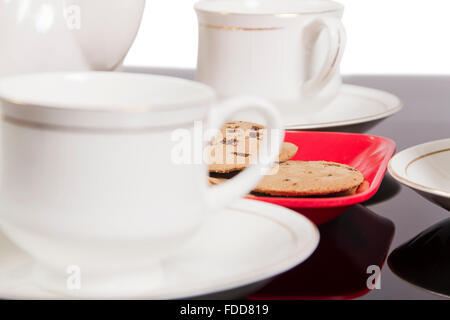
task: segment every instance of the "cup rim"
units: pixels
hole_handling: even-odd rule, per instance
[[[172,111],[195,107],[206,106],[211,103],[216,99],[216,94],[212,88],[202,83],[190,80],[168,76],[144,74],[125,72],[87,71],[85,72],[50,72],[23,74],[5,77],[0,80],[0,103],[5,102],[15,106],[19,106],[34,109],[42,109],[52,111],[63,111],[95,113],[125,113],[132,114],[139,113]],[[144,103],[138,106],[122,107],[113,106],[107,103],[95,108],[88,104],[84,107],[79,106],[75,103],[68,102],[66,103],[58,102],[42,101],[43,99],[24,98],[16,97],[5,86],[10,85],[14,86],[19,84],[24,80],[37,82],[46,77],[58,77],[62,79],[66,77],[83,77],[89,80],[97,80],[103,77],[113,77],[126,79],[128,77],[140,78],[144,80],[163,81],[182,84],[190,86],[199,92],[204,92],[196,98],[186,98],[185,101],[170,101],[166,103]]]
[[[332,0],[321,0],[319,2],[328,3],[336,8],[325,9],[323,10],[308,10],[302,11],[298,10],[294,10],[287,12],[274,12],[268,13],[263,12],[261,13],[255,12],[249,13],[251,12],[240,12],[213,10],[204,7],[205,4],[212,5],[212,2],[207,0],[201,0],[195,3],[194,8],[198,13],[203,13],[219,15],[224,16],[262,16],[271,17],[286,18],[295,17],[314,14],[323,14],[344,11],[344,5]],[[230,0],[219,0],[222,2],[230,2]]]

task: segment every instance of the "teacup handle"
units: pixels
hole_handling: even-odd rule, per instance
[[[315,75],[304,84],[302,89],[305,95],[313,95],[325,87],[331,80],[338,70],[344,52],[346,41],[346,33],[343,24],[339,19],[332,17],[328,17],[324,18],[318,18],[312,21],[305,29],[304,37],[305,41],[305,46],[311,49],[316,42],[321,31],[326,30],[329,35],[329,49],[325,61],[317,74]]]
[[[266,121],[267,134],[264,138],[268,139],[266,143],[262,143],[262,147],[259,152],[259,161],[251,164],[237,176],[222,184],[210,187],[206,194],[206,200],[207,208],[213,212],[220,210],[233,201],[245,195],[254,188],[262,177],[272,166],[279,154],[279,148],[270,148],[270,154],[268,154],[268,146],[272,145],[272,139],[274,138],[271,133],[276,132],[277,146],[281,146],[284,136],[283,122],[279,113],[274,105],[263,99],[254,97],[238,97],[220,103],[211,110],[208,122],[209,132],[216,131],[210,129],[220,129],[225,122],[238,112],[243,110],[256,111],[262,115]],[[214,137],[207,137],[209,140]]]

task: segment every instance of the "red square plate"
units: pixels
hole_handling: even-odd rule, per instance
[[[325,160],[349,165],[361,171],[365,178],[364,186],[355,194],[350,196],[336,197],[307,198],[295,197],[265,197],[261,196],[248,198],[283,206],[294,210],[304,215],[318,225],[334,219],[351,206],[368,200],[376,193],[386,172],[388,163],[395,151],[395,142],[386,138],[370,135],[346,133],[286,131],[285,141],[290,142],[298,146],[299,150],[292,160],[316,161]]]

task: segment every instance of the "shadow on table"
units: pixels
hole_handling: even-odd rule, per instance
[[[191,69],[166,68],[146,67],[121,66],[120,71],[126,72],[137,73],[141,73],[157,75],[162,75],[166,76],[179,77],[187,79],[194,80],[195,76],[195,70]]]
[[[250,299],[351,299],[367,294],[370,290],[367,286],[367,280],[373,273],[367,271],[369,266],[376,265],[381,269],[387,256],[395,230],[394,224],[389,220],[374,213],[363,206],[359,205],[353,207],[336,219],[319,227],[321,235],[321,239],[318,249],[306,262],[276,278],[261,290],[249,296]]]
[[[411,284],[417,287],[435,294],[448,297],[450,298],[450,219],[445,219],[422,232],[411,240],[394,250],[388,258],[388,265],[393,272],[402,279]]]
[[[401,189],[401,185],[393,178],[387,173],[384,178],[377,193],[370,199],[365,202],[364,201],[364,205],[372,205],[387,201],[388,200],[394,197],[399,193]]]

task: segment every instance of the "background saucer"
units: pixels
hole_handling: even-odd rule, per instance
[[[403,104],[398,97],[385,91],[358,86],[344,84],[337,98],[328,106],[313,112],[301,112],[301,105],[296,109],[291,108],[282,110],[283,116],[285,120],[285,125],[288,130],[307,130],[328,129],[338,131],[342,130],[356,132],[355,128],[352,130],[351,126],[366,124],[363,126],[359,126],[360,132],[366,131],[379,121],[394,114],[402,109]]]

